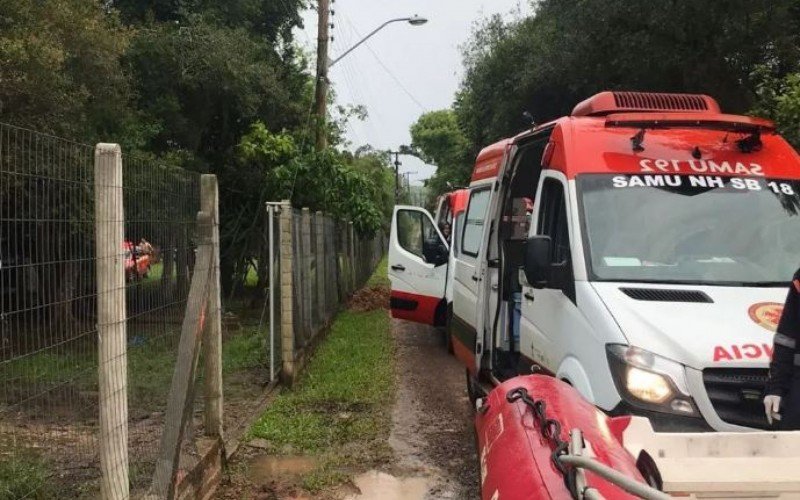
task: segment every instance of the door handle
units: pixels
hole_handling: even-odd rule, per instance
[[[493,284],[491,287],[492,290],[494,291],[498,291],[499,287],[499,285],[497,284]]]
[[[390,267],[392,268],[391,269],[395,271],[404,271],[407,269],[402,265],[394,265]]]
[[[526,292],[524,295],[525,299],[529,301],[533,301],[535,300],[535,296],[531,293],[530,292]]]

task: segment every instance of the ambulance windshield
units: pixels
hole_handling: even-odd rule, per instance
[[[585,174],[577,177],[583,233],[590,275],[595,280],[608,281],[743,286],[782,286],[789,282],[800,264],[800,181],[749,177],[736,178],[698,175],[623,175]]]

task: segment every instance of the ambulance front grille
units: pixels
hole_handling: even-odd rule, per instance
[[[767,369],[741,368],[715,368],[703,370],[703,376],[704,384],[709,398],[715,410],[720,418],[727,423],[741,426],[764,429],[769,428],[765,416],[762,402],[764,389],[767,379]]]

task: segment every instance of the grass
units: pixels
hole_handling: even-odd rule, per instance
[[[264,332],[259,332],[257,327],[245,327],[243,332],[231,338],[223,344],[223,373],[224,375],[252,368],[263,364],[268,353],[264,344],[265,340]]]
[[[367,287],[390,287],[391,284],[388,277],[388,256],[384,256],[378,265],[375,271],[366,284]]]
[[[0,460],[0,500],[24,498],[37,499],[48,499],[57,497],[50,480],[51,468],[41,459],[25,452],[7,460]]]
[[[274,450],[284,453],[313,455],[318,461],[320,467],[304,479],[304,486],[313,491],[339,483],[346,479],[351,471],[385,461],[391,452],[387,443],[394,390],[394,366],[389,317],[385,309],[361,313],[345,311],[336,318],[329,335],[318,351],[294,389],[280,394],[251,429],[249,436],[266,439]],[[381,283],[385,278],[385,265],[381,265],[369,283]]]

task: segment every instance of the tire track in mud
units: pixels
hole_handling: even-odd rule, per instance
[[[473,422],[474,416],[466,393],[464,368],[445,348],[441,333],[433,328],[393,319],[392,330],[396,350],[397,376],[397,394],[392,416],[393,425],[390,442],[398,461],[397,466],[404,475],[414,475],[428,477],[430,486],[426,499],[479,499],[479,474],[476,453]]]

